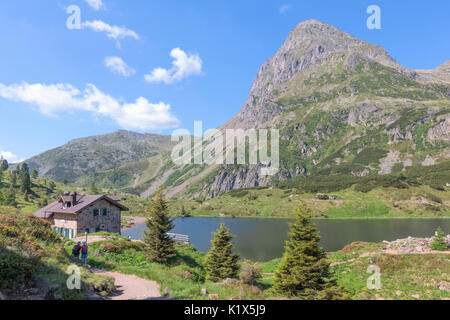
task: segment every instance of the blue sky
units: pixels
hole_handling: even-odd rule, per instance
[[[13,161],[27,158],[65,143],[75,138],[112,132],[118,129],[169,134],[178,126],[193,131],[193,120],[202,120],[204,129],[215,128],[235,115],[246,100],[254,78],[261,64],[277,51],[293,28],[302,21],[314,18],[333,25],[361,39],[381,45],[401,64],[411,69],[433,69],[450,58],[450,2],[446,0],[438,1],[389,1],[385,0],[357,1],[306,0],[300,1],[278,0],[206,1],[166,0],[162,1],[136,0],[62,0],[56,1],[6,0],[0,2],[0,40],[3,45],[0,54],[0,153]],[[381,8],[381,30],[368,30],[366,8],[374,3]],[[81,15],[81,29],[67,29],[66,22],[70,15],[65,12],[70,5],[79,6]]]

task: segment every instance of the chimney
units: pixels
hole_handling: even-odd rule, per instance
[[[72,206],[75,206],[76,204],[77,193],[76,192],[72,192],[70,195],[72,196]]]

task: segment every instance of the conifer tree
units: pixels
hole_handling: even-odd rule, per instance
[[[3,158],[0,158],[0,172],[6,171],[8,169],[9,165],[7,160]]]
[[[15,186],[17,182],[17,171],[15,170],[14,169],[11,173],[10,177],[10,181],[12,186]]]
[[[311,211],[302,204],[298,207],[295,222],[290,224],[289,240],[286,242],[285,251],[283,255],[282,261],[275,273],[274,278],[274,290],[279,293],[284,295],[297,297],[305,299],[338,299],[343,297],[343,294],[332,279],[330,279],[329,264],[326,258],[326,254],[319,245],[320,236],[316,229],[315,224],[311,223]]]
[[[210,250],[207,254],[205,260],[206,279],[216,282],[228,278],[237,278],[240,268],[238,261],[240,256],[233,254],[233,245],[231,241],[234,237],[230,232],[230,230],[222,223],[220,227],[217,231],[217,233],[213,233],[214,238],[211,242],[212,246]]]
[[[448,245],[446,243],[445,238],[445,234],[441,227],[438,227],[438,228],[430,246],[431,249],[439,251],[444,251],[448,249]]]
[[[12,184],[6,191],[3,197],[4,198],[3,201],[5,206],[7,206],[16,207],[17,205],[15,193],[14,187],[13,189]]]
[[[145,251],[149,261],[160,263],[165,263],[170,258],[175,256],[175,241],[170,238],[167,233],[171,231],[174,227],[173,220],[170,218],[168,210],[168,203],[163,192],[162,188],[159,188],[151,201],[151,204],[149,212],[149,216],[146,223],[148,230],[144,232],[143,241],[146,246]]]
[[[35,169],[33,169],[31,175],[31,176],[33,179],[37,179],[38,175],[38,171]]]
[[[20,183],[21,191],[25,193],[30,191],[31,187],[31,179],[28,170],[26,171],[21,171],[20,176]]]
[[[96,186],[94,181],[93,180],[90,184],[89,193],[93,195],[95,195],[99,193],[99,192]]]

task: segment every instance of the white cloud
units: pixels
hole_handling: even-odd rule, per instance
[[[279,9],[280,14],[285,14],[292,6],[289,4],[284,4],[286,5],[282,5]]]
[[[145,80],[148,82],[162,82],[168,84],[181,81],[183,79],[191,75],[202,75],[202,65],[203,63],[200,57],[196,54],[188,54],[179,48],[174,48],[170,54],[174,59],[172,68],[168,70],[163,68],[156,68],[149,74],[145,75]]]
[[[21,84],[15,84],[8,86],[0,83],[0,97],[10,100],[24,102],[36,106],[41,113],[48,116],[56,116],[62,113],[68,113],[72,114],[77,111],[84,111],[89,112],[97,116],[109,117],[123,128],[130,130],[159,130],[178,127],[179,121],[174,115],[170,113],[171,106],[162,102],[156,103],[150,103],[145,97],[140,97],[133,103],[128,103],[120,101],[101,91],[93,84],[87,84],[85,90],[82,92],[70,84],[59,84],[47,85],[38,83],[36,84],[29,84],[24,82]]]
[[[87,4],[95,10],[97,11],[104,7],[102,0],[84,0]]]
[[[0,150],[0,159],[5,159],[10,163],[17,163],[25,161],[23,160],[25,159],[21,159],[17,156],[11,152],[7,151],[4,151]]]
[[[82,28],[88,28],[96,32],[102,32],[106,33],[109,38],[119,41],[120,39],[124,39],[128,37],[138,40],[140,39],[139,35],[134,31],[125,27],[112,26],[100,20],[93,21],[87,21],[82,23]]]
[[[129,67],[127,63],[122,59],[119,57],[106,57],[104,62],[106,67],[107,67],[111,72],[120,74],[127,77],[134,75],[136,72],[133,68]]]

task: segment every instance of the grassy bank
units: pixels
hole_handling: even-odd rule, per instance
[[[356,191],[352,188],[330,193],[300,193],[295,189],[275,189],[263,188],[234,190],[228,193],[206,201],[182,200],[171,201],[172,214],[176,216],[182,216],[182,207],[188,215],[196,217],[250,217],[273,218],[291,218],[299,202],[303,202],[313,209],[316,218],[437,218],[450,217],[450,201],[449,190],[437,190],[427,186],[417,186],[403,189],[382,187],[374,189],[366,193]]]
[[[356,242],[346,246],[342,250],[327,254],[332,265],[331,269],[336,279],[338,284],[342,286],[351,299],[362,300],[380,300],[384,299],[391,300],[433,300],[450,299],[450,292],[438,288],[443,285],[450,289],[450,276],[448,272],[450,265],[449,255],[437,253],[425,254],[388,254],[381,252],[386,245],[382,243],[374,243]],[[367,267],[374,264],[380,268],[381,290],[371,290],[367,288],[367,280],[371,273],[367,273]],[[273,273],[282,259],[276,259],[263,264],[264,282],[268,288],[272,285]]]

